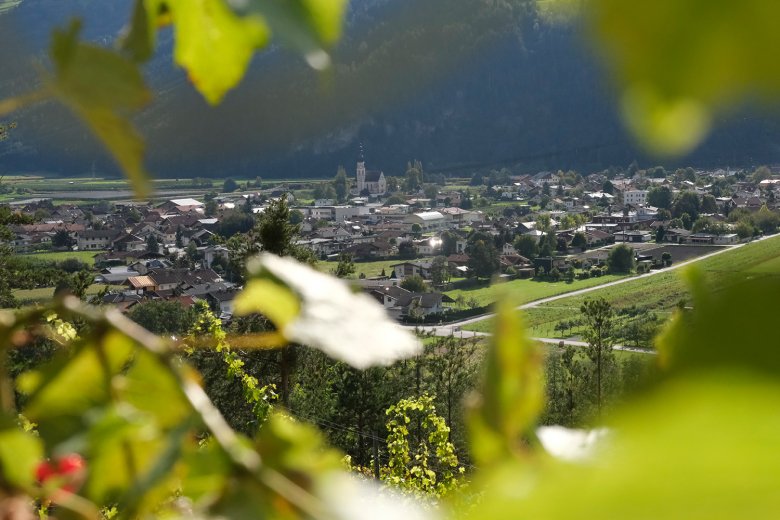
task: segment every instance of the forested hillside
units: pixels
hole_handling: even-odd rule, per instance
[[[457,171],[517,165],[521,171],[549,168],[574,168],[587,172],[613,165],[626,165],[635,159],[645,163],[660,161],[643,157],[627,136],[617,116],[614,98],[595,58],[576,28],[551,27],[539,21],[528,2],[508,0],[487,5],[474,1],[353,0],[347,34],[334,54],[335,65],[330,72],[316,74],[299,58],[276,47],[257,59],[245,81],[213,110],[187,84],[186,75],[171,64],[171,32],[163,33],[156,58],[146,67],[147,77],[157,97],[137,120],[149,143],[148,167],[160,177],[222,176],[305,177],[333,176],[337,165],[353,163],[359,140],[364,142],[370,164],[392,174],[400,174],[408,159],[420,158],[428,171]],[[84,16],[86,37],[109,45],[130,11],[131,1],[69,0],[27,0],[0,17],[0,96],[18,94],[36,83],[34,60],[43,61],[50,28],[75,13]],[[7,171],[44,171],[68,175],[90,171],[94,161],[99,172],[116,171],[113,164],[80,123],[54,104],[43,104],[17,115],[18,127],[0,147],[0,169]],[[774,162],[780,136],[778,120],[745,112],[720,123],[706,143],[681,163],[703,165],[743,165]]]

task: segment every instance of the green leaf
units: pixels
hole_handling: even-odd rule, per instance
[[[662,518],[666,519],[715,518],[768,518],[776,516],[776,469],[780,463],[780,453],[776,448],[780,430],[780,414],[777,407],[780,391],[777,381],[733,371],[718,371],[703,375],[669,381],[651,395],[633,401],[612,422],[612,432],[598,450],[591,464],[573,464],[546,459],[531,467],[517,463],[506,465],[491,474],[481,483],[485,493],[472,516],[476,518],[516,518],[519,510],[528,518],[566,519],[585,516],[596,518]]]
[[[522,446],[523,436],[530,433],[543,406],[542,357],[538,345],[527,336],[521,316],[505,299],[499,306],[495,321],[495,332],[487,355],[485,381],[481,400],[470,409],[469,426],[471,433],[471,447],[476,461],[482,465],[495,464],[511,454],[517,454]]]
[[[146,351],[139,351],[134,358],[132,366],[124,378],[121,387],[120,397],[140,411],[151,414],[158,425],[164,428],[170,428],[182,422],[192,412],[190,407],[176,377],[167,370],[159,360]]]
[[[218,497],[227,481],[232,469],[229,460],[223,450],[214,442],[207,442],[205,446],[188,449],[183,456],[183,463],[179,470],[183,495],[187,497],[197,505],[203,502],[209,503]]]
[[[120,50],[130,59],[136,62],[144,62],[151,58],[154,52],[156,37],[158,15],[164,7],[163,0],[136,0],[131,20],[119,42]]]
[[[309,65],[320,70],[329,64],[329,59],[323,48],[334,44],[341,35],[341,24],[347,4],[347,0],[250,0],[247,11],[260,13],[268,22],[274,34],[279,36],[281,40],[300,51],[306,58]]]
[[[780,4],[763,0],[745,0],[737,2],[729,0],[657,0],[650,2],[634,2],[622,0],[593,0],[584,8],[601,49],[624,92],[623,106],[629,126],[652,151],[664,153],[681,153],[689,150],[705,136],[713,114],[734,107],[746,99],[774,99],[780,92],[780,73],[775,65],[780,48],[780,33],[776,29],[776,22],[780,15]],[[559,0],[553,3],[571,4],[570,0]]]
[[[780,376],[780,350],[774,348],[777,343],[777,333],[775,325],[777,295],[780,291],[780,280],[771,274],[751,273],[748,279],[716,292],[711,291],[706,279],[700,271],[693,269],[686,273],[691,286],[693,310],[678,312],[657,341],[660,360],[663,366],[672,371],[696,371],[714,368],[741,368]]]
[[[55,68],[55,74],[50,87],[56,97],[82,118],[111,153],[130,179],[137,196],[143,196],[148,193],[148,176],[143,165],[144,144],[141,138],[128,119],[128,112],[139,109],[150,100],[150,94],[136,65],[110,50],[79,42],[80,24],[74,21],[67,30],[54,30],[50,52]]]
[[[218,104],[228,90],[237,85],[244,75],[255,50],[266,45],[269,37],[269,32],[261,17],[253,15],[239,17],[221,0],[169,0],[176,37],[174,56],[176,63],[186,69],[190,80],[198,91],[212,104]]]
[[[0,482],[4,487],[9,486],[21,489],[29,489],[34,483],[36,466],[43,460],[43,447],[39,438],[28,432],[23,431],[16,423],[15,419],[8,417],[0,417]]]
[[[390,319],[383,307],[366,294],[354,294],[343,281],[324,274],[291,259],[268,254],[263,254],[248,264],[248,270],[257,279],[273,279],[285,286],[296,295],[300,303],[300,310],[293,321],[274,324],[288,341],[302,344],[318,349],[335,358],[361,369],[376,365],[387,365],[397,360],[415,355],[421,350],[420,342],[412,334]],[[257,304],[269,305],[272,301]],[[286,320],[289,315],[281,313]]]
[[[118,332],[112,331],[97,339],[101,343],[111,374],[105,374],[98,353],[98,345],[88,342],[78,347],[72,355],[61,350],[54,359],[40,369],[22,374],[18,379],[19,390],[31,396],[24,410],[25,416],[43,427],[44,422],[55,422],[64,416],[79,416],[87,410],[95,406],[106,402],[110,398],[106,380],[120,371],[130,358],[133,348],[131,340]]]
[[[283,329],[297,317],[300,311],[300,303],[296,295],[286,286],[270,277],[261,278],[260,277],[249,280],[244,289],[237,297],[234,303],[235,313],[239,315],[245,315],[253,313],[261,313],[268,317],[278,328]]]

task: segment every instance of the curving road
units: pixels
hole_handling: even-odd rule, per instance
[[[723,246],[723,249],[685,261],[667,268],[594,286],[532,301],[516,307],[520,310],[529,309],[547,303],[600,290],[609,287],[656,275],[685,267],[696,262],[730,251],[734,250],[754,242],[778,236],[776,235],[762,237],[753,241],[732,246]],[[488,313],[481,315],[441,325],[425,326],[408,326],[424,332],[432,333],[437,336],[447,336],[454,335],[461,337],[489,336],[491,334],[461,330],[462,326],[475,323],[492,318],[496,313]],[[636,349],[632,347],[616,346],[615,350],[621,350],[645,352],[652,352],[645,349]],[[546,343],[559,343],[561,339],[549,338],[533,338]],[[569,341],[563,343],[578,346],[584,346],[585,342]]]

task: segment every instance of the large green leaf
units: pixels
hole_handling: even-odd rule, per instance
[[[659,0],[649,1],[593,0],[587,3],[586,12],[607,62],[624,90],[623,106],[629,125],[649,148],[659,152],[678,153],[688,151],[704,137],[713,113],[740,103],[747,98],[761,97],[776,99],[780,91],[780,73],[775,63],[780,49],[780,32],[775,28],[780,15],[780,3],[763,0]]]
[[[13,487],[21,489],[28,489],[33,485],[35,476],[35,468],[43,460],[43,448],[40,439],[29,432],[25,432],[18,426],[13,418],[5,416],[0,416],[0,487]]]
[[[327,55],[323,49],[334,44],[338,39],[341,33],[341,23],[348,1],[344,0],[250,0],[248,4],[248,11],[260,13],[267,20],[273,31],[283,41],[302,52],[311,66],[315,68],[322,68],[329,63]]]
[[[472,518],[517,518],[520,512],[524,518],[638,518],[655,519],[772,518],[777,516],[777,468],[780,462],[777,440],[780,436],[780,386],[777,381],[726,371],[668,382],[658,391],[643,399],[636,399],[613,422],[612,432],[598,450],[591,463],[569,464],[553,459],[542,460],[533,465],[509,464],[489,474],[481,483],[485,493]]]
[[[215,104],[221,100],[228,90],[237,85],[244,75],[255,50],[265,45],[269,38],[269,32],[261,17],[254,15],[241,17],[236,14],[225,4],[224,0],[169,0],[168,4],[171,10],[176,36],[174,55],[176,63],[187,70],[190,81],[210,103]]]
[[[481,398],[474,404],[469,417],[469,426],[472,438],[471,447],[475,460],[482,465],[494,464],[505,459],[507,455],[518,454],[523,444],[523,436],[531,432],[544,403],[541,363],[541,353],[537,344],[526,335],[521,316],[505,299],[500,305],[495,320],[495,332],[487,355],[485,380]]]
[[[110,50],[79,42],[80,24],[74,21],[67,30],[54,30],[50,54],[56,71],[50,86],[55,96],[82,118],[111,153],[129,178],[137,195],[142,196],[148,192],[148,176],[143,165],[144,143],[129,119],[129,113],[142,107],[150,100],[150,94],[137,67],[131,62]]]
[[[255,279],[269,281],[259,285],[247,284],[248,296],[239,298],[239,309],[243,312],[265,312],[288,341],[303,344],[320,350],[357,368],[390,364],[396,360],[416,355],[421,349],[420,342],[410,333],[391,320],[383,307],[366,294],[353,293],[343,281],[315,270],[291,259],[268,254],[264,254],[248,263],[248,269]],[[299,300],[299,311],[293,315],[295,307],[291,301],[291,295]],[[282,295],[280,308],[274,309],[269,308],[276,305],[274,295]]]

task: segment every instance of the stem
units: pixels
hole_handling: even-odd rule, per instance
[[[10,113],[20,109],[28,105],[36,103],[50,97],[51,93],[49,89],[39,89],[23,95],[2,100],[0,100],[0,117],[4,116]]]

